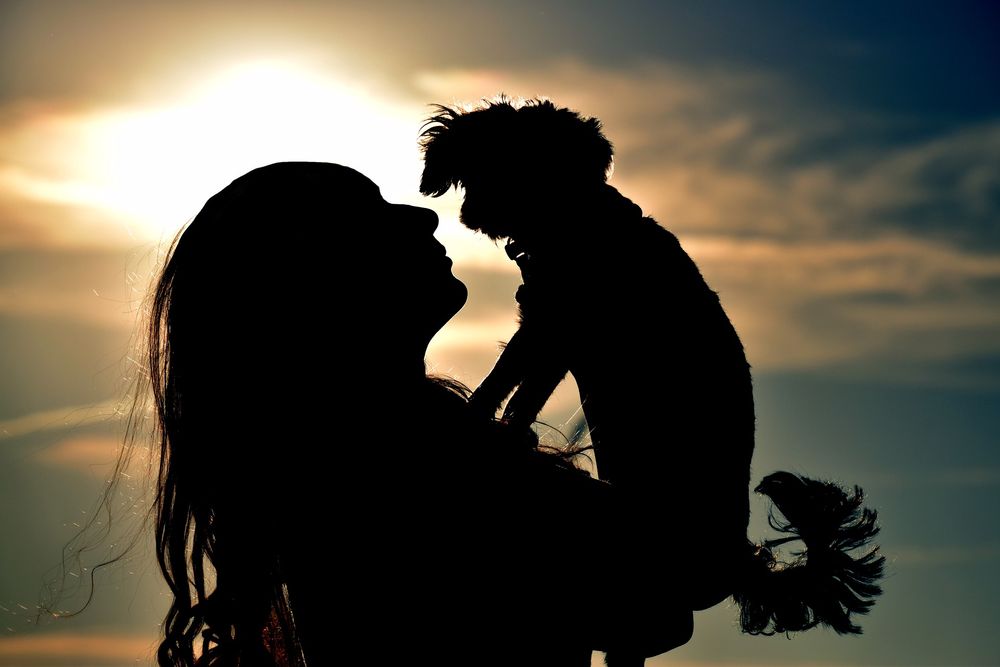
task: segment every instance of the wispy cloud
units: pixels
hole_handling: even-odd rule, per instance
[[[564,58],[530,70],[472,70],[457,68],[416,75],[416,85],[436,102],[471,103],[501,91],[512,95],[543,96],[602,119],[617,152],[613,183],[679,237],[721,299],[739,331],[755,370],[816,369],[916,382],[942,381],[928,364],[1000,354],[1000,308],[1000,247],[983,228],[1000,214],[994,193],[1000,180],[1000,166],[992,157],[1000,147],[1000,123],[987,123],[936,136],[900,141],[888,140],[895,119],[810,105],[791,83],[766,72],[686,66],[648,60],[625,70]]]
[[[152,247],[144,251],[65,249],[40,249],[0,250],[0,313],[23,318],[67,319],[110,330],[131,331],[138,323],[143,298],[146,294],[153,270],[160,258]]]
[[[41,450],[35,454],[34,459],[47,464],[72,468],[87,472],[106,467],[114,463],[122,444],[119,439],[104,435],[90,435],[86,436],[76,436],[61,440]]]
[[[146,664],[152,660],[158,642],[155,633],[148,635],[106,634],[94,633],[40,633],[0,638],[0,664],[9,666],[22,665],[44,665],[69,667],[83,664],[110,663]]]
[[[414,83],[434,101],[472,103],[501,91],[517,96],[548,96],[558,103],[601,118],[617,150],[614,182],[663,223],[684,233],[733,233],[800,238],[815,234],[869,236],[901,226],[913,232],[930,227],[963,239],[966,224],[995,217],[998,204],[992,195],[1000,182],[1000,168],[992,158],[1000,144],[1000,122],[987,122],[935,136],[893,141],[900,119],[814,104],[790,81],[770,72],[734,67],[692,66],[650,59],[623,68],[594,65],[568,56],[528,70],[471,70],[459,68],[417,74]]]
[[[220,66],[192,77],[186,90],[159,101],[117,100],[104,106],[25,107],[0,117],[0,209],[10,213],[0,226],[12,230],[1,235],[13,243],[37,238],[49,246],[127,247],[169,237],[199,210],[206,199],[244,172],[275,161],[315,160],[345,163],[363,172],[382,186],[384,195],[394,197],[403,189],[411,199],[418,199],[419,156],[416,149],[416,115],[420,112],[388,89],[377,95],[355,74],[331,73],[306,56],[262,58]],[[71,216],[17,215],[24,208],[35,210],[41,207],[65,207]]]
[[[5,420],[0,420],[0,442],[17,438],[36,432],[70,429],[101,422],[105,422],[119,414],[122,407],[116,400],[95,404],[63,407],[36,412]]]
[[[904,364],[1000,353],[1000,340],[994,334],[1000,327],[1000,311],[995,306],[1000,292],[1000,255],[971,252],[919,237],[896,232],[871,239],[849,239],[788,241],[694,236],[682,241],[701,268],[743,337],[751,364],[760,369],[830,367],[875,362]]]
[[[915,382],[941,382],[940,365],[963,359],[999,355],[1000,254],[990,235],[1000,208],[992,193],[1000,179],[1000,167],[990,158],[1000,147],[1000,123],[985,123],[942,135],[895,142],[881,138],[894,119],[811,106],[790,82],[770,73],[746,69],[685,66],[649,59],[622,69],[564,57],[526,69],[442,69],[414,75],[415,97],[400,100],[392,112],[347,85],[305,70],[277,70],[271,65],[232,72],[217,84],[247,94],[247,82],[295,74],[283,84],[291,94],[311,96],[319,108],[374,109],[381,120],[378,152],[387,180],[386,196],[405,191],[419,175],[414,139],[428,102],[472,102],[501,91],[514,95],[541,95],[601,118],[617,149],[614,184],[679,237],[735,321],[755,370],[817,369]],[[94,176],[41,150],[24,162],[13,158],[58,136],[73,155],[110,150],[115,137],[158,154],[167,164],[187,164],[185,150],[151,138],[168,129],[179,137],[189,114],[180,106],[51,111],[28,108],[0,119],[0,212],[10,211],[0,230],[13,243],[28,243],[61,244],[121,243],[124,237],[110,232],[117,214],[135,217],[159,199],[141,188],[116,203],[111,201],[128,183],[116,183],[114,170]],[[517,274],[498,248],[458,227],[458,195],[420,202],[441,212],[440,238],[448,245],[459,275],[468,270],[474,315],[468,314],[446,327],[435,349],[443,353],[478,351],[489,359],[512,317],[511,293],[489,287],[492,280],[507,287]],[[132,326],[134,319],[122,303],[114,313],[104,289],[78,294],[59,284],[48,290],[42,281],[14,283],[0,281],[0,310],[24,316],[57,313]],[[353,154],[334,138],[311,153],[318,158],[351,160],[363,154],[355,137]],[[288,158],[302,145],[278,136],[263,153]],[[188,208],[227,179],[211,184],[187,182]],[[107,210],[102,233],[90,226],[96,210]],[[326,116],[315,114],[298,120],[330,126]],[[236,161],[212,167],[237,173]],[[184,215],[166,207],[176,227]],[[18,213],[22,207],[38,217],[34,222]],[[202,90],[199,105],[217,93]],[[122,302],[141,298],[138,288]]]

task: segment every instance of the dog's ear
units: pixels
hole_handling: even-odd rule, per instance
[[[458,186],[459,182],[457,175],[459,160],[459,147],[452,131],[462,115],[461,111],[442,105],[435,105],[438,113],[429,117],[422,128],[420,136],[420,147],[423,154],[424,164],[419,189],[422,194],[437,197],[443,195],[453,186]]]
[[[454,164],[454,157],[452,148],[449,144],[454,143],[446,136],[442,136],[437,140],[428,142],[425,151],[424,165],[419,188],[422,195],[438,197],[446,193],[454,185],[458,186],[458,181],[453,174]]]
[[[428,143],[424,155],[424,164],[419,189],[422,194],[430,196],[438,197],[448,192],[452,186],[458,186],[460,182],[455,172],[457,159],[454,139],[444,133],[437,139]]]

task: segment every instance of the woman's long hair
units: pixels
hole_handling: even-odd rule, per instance
[[[189,367],[193,360],[185,358],[172,337],[179,262],[176,239],[155,289],[149,311],[147,354],[158,433],[160,460],[154,507],[156,552],[161,571],[174,597],[164,624],[165,636],[156,654],[161,667],[239,666],[298,667],[305,665],[280,558],[279,542],[261,538],[267,516],[212,493],[211,463],[198,461],[206,453],[196,446],[205,436],[190,429],[191,407],[186,404],[184,374],[197,372],[197,381],[205,382],[209,374],[205,368]],[[542,444],[533,431],[504,432],[506,427],[495,421],[493,432],[508,446],[516,439],[553,465],[587,474],[575,464],[575,458],[590,448],[574,440],[564,447]],[[443,376],[427,376],[430,389],[453,396],[452,405],[465,405],[472,391],[459,381]],[[215,588],[210,592],[207,586],[206,559],[215,573]],[[443,415],[424,415],[428,419],[449,418]]]
[[[318,218],[338,205],[348,217],[353,199],[342,194],[350,171],[338,166],[284,163],[249,172],[209,199],[197,216],[175,237],[149,299],[145,346],[159,463],[153,503],[156,557],[172,596],[157,654],[160,667],[225,666],[297,667],[305,662],[296,633],[281,559],[287,504],[281,476],[285,470],[271,459],[299,435],[279,419],[291,406],[282,381],[295,375],[284,373],[284,362],[294,342],[313,345],[304,327],[281,316],[283,307],[292,312],[303,309],[291,267],[300,257],[305,238],[319,239]]]
[[[876,546],[863,555],[854,558],[849,552],[867,545],[878,532],[877,511],[863,506],[864,493],[857,485],[850,493],[835,482],[814,479],[784,471],[777,471],[764,477],[754,491],[767,495],[783,516],[784,521],[769,510],[769,526],[789,536],[754,544],[749,542],[741,564],[743,569],[733,598],[740,608],[740,627],[744,633],[769,635],[807,630],[822,623],[839,634],[862,634],[862,628],[851,621],[851,614],[866,614],[883,591],[877,582],[882,578],[885,559]],[[770,547],[800,539],[805,546],[790,563],[778,561]]]
[[[153,291],[148,317],[146,349],[159,449],[159,465],[154,503],[156,555],[160,569],[173,596],[164,624],[165,635],[156,653],[160,667],[190,667],[194,665],[302,665],[276,550],[268,549],[269,540],[251,539],[248,522],[241,520],[233,505],[218,506],[208,486],[222,471],[212,469],[202,434],[193,423],[198,407],[187,392],[191,367],[181,340],[174,344],[173,329],[180,316],[174,298],[181,276],[180,234],[169,249],[168,260]],[[215,589],[209,592],[206,580],[206,559],[215,572]]]
[[[301,251],[306,242],[318,243],[319,231],[306,229],[303,237],[284,242],[287,230],[274,231],[274,221],[316,220],[317,197],[334,202],[344,224],[372,211],[348,211],[352,197],[338,190],[335,165],[292,171],[280,197],[256,196],[264,188],[279,188],[274,181],[257,182],[243,177],[211,199],[188,227],[175,238],[151,295],[145,344],[159,452],[159,466],[154,504],[156,556],[163,575],[173,595],[157,656],[160,667],[301,667],[305,660],[288,590],[290,565],[281,560],[304,511],[297,490],[319,486],[289,453],[322,439],[336,442],[338,465],[346,468],[373,446],[351,424],[384,417],[384,411],[413,408],[406,403],[436,391],[450,396],[447,406],[464,406],[469,393],[463,384],[447,378],[424,377],[424,384],[393,385],[392,404],[386,407],[378,393],[391,368],[373,369],[374,359],[338,359],[333,367],[350,380],[350,423],[335,423],[336,437],[327,435],[331,426],[310,422],[326,405],[303,388],[282,386],[302,376],[295,357],[301,348],[335,356],[341,332],[330,326],[311,334],[316,320],[289,322],[278,314],[314,312],[316,301],[299,286],[322,287],[332,282],[328,266],[317,266],[315,275],[288,277],[287,261],[302,262],[301,271],[309,271]],[[366,294],[349,313],[339,328],[351,331],[356,322],[367,352],[383,348],[371,339],[386,316],[382,295]],[[565,451],[540,447],[532,432],[514,436],[555,464],[576,468],[568,462],[582,450]],[[243,284],[218,299],[210,298],[221,284],[252,275],[253,289]],[[437,428],[457,413],[417,414]],[[245,239],[264,228],[269,235],[266,249],[260,237]],[[322,177],[322,188],[306,181]],[[283,172],[269,167],[272,180]],[[322,224],[335,225],[342,221],[326,219]]]

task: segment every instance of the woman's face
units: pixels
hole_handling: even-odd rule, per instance
[[[205,261],[218,275],[214,280],[245,274],[251,282],[235,292],[244,298],[228,300],[231,312],[218,315],[225,323],[241,313],[261,313],[272,300],[280,300],[287,311],[307,317],[314,325],[305,328],[321,338],[314,343],[325,344],[332,333],[359,350],[390,357],[389,349],[408,355],[420,353],[439,329],[464,306],[468,294],[465,285],[452,274],[444,246],[434,238],[438,217],[431,209],[387,202],[374,182],[352,168],[329,163],[287,162],[265,166],[240,177],[206,207],[203,220],[195,228],[201,237],[184,238],[207,257]],[[272,342],[291,337],[302,345],[302,329],[287,329],[287,318],[274,318],[263,338]],[[204,300],[209,311],[219,299],[200,295],[213,277],[193,276],[190,301]],[[330,329],[331,314],[336,325]],[[235,245],[242,239],[246,247]]]
[[[468,295],[467,288],[452,272],[452,260],[446,256],[446,248],[433,236],[438,224],[438,215],[432,209],[386,202],[376,185],[371,183],[373,197],[377,199],[378,221],[373,227],[380,231],[378,241],[371,249],[370,259],[375,261],[375,270],[381,274],[375,277],[381,291],[385,291],[385,305],[391,310],[387,314],[397,323],[408,321],[415,322],[428,340],[464,306]]]

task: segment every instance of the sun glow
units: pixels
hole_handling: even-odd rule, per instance
[[[9,167],[0,172],[0,186],[25,199],[89,209],[107,226],[109,220],[124,226],[136,240],[166,238],[197,212],[206,199],[242,173],[267,163],[295,160],[337,162],[357,169],[378,183],[388,201],[419,203],[417,188],[421,166],[416,141],[423,109],[410,103],[393,104],[385,95],[299,62],[273,59],[248,62],[222,68],[178,97],[155,106],[123,107],[71,113],[43,113],[29,118],[10,136],[0,138],[5,146],[32,145],[31,162]],[[91,226],[75,235],[99,232]],[[73,235],[73,229],[64,228],[58,233]]]

